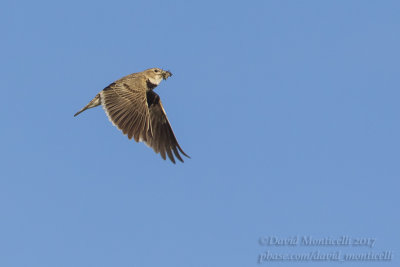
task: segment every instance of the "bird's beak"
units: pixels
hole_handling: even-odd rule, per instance
[[[165,80],[169,77],[173,75],[172,74],[170,71],[163,71],[162,74],[163,79]]]

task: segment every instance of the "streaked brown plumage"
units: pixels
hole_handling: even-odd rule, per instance
[[[190,158],[181,148],[178,143],[167,117],[159,96],[153,90],[163,79],[165,80],[173,74],[158,68],[152,68],[139,73],[134,73],[126,76],[116,81],[105,88],[86,106],[74,115],[75,116],[86,110],[97,106],[102,105],[110,121],[130,139],[133,138],[136,142],[143,141],[149,146],[165,160],[167,156],[175,164],[174,154],[183,163],[180,153]]]

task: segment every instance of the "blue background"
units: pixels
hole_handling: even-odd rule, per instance
[[[4,1],[0,13],[1,138],[0,199],[0,266],[258,266],[259,255],[265,251],[291,253],[314,251],[369,252],[393,251],[395,257],[389,262],[369,262],[367,266],[398,266],[400,223],[399,209],[400,141],[399,115],[400,5],[398,1],[353,1]],[[101,108],[92,109],[75,118],[73,114],[89,102],[99,91],[119,77],[151,67],[170,69],[174,75],[155,90],[161,97],[173,128],[182,147],[192,158],[183,164],[164,161],[149,148],[126,138],[109,121]],[[376,238],[375,247],[290,247],[260,246],[259,238],[269,236],[283,238],[308,235],[318,238],[347,236]],[[268,266],[339,266],[336,262],[264,262]],[[344,265],[363,266],[365,262],[356,261]]]

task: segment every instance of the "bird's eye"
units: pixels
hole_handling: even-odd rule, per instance
[[[156,72],[156,73],[160,71],[157,69],[155,69],[154,72]]]

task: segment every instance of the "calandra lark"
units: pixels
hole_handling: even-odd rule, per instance
[[[112,83],[95,96],[86,106],[73,116],[76,116],[88,109],[101,105],[105,111],[110,121],[130,139],[133,138],[136,142],[143,141],[149,146],[165,160],[167,155],[172,162],[175,163],[174,154],[182,163],[183,160],[179,152],[190,158],[182,149],[178,143],[167,117],[159,96],[153,90],[163,79],[165,80],[173,74],[158,68],[152,68],[141,72],[128,75]]]

